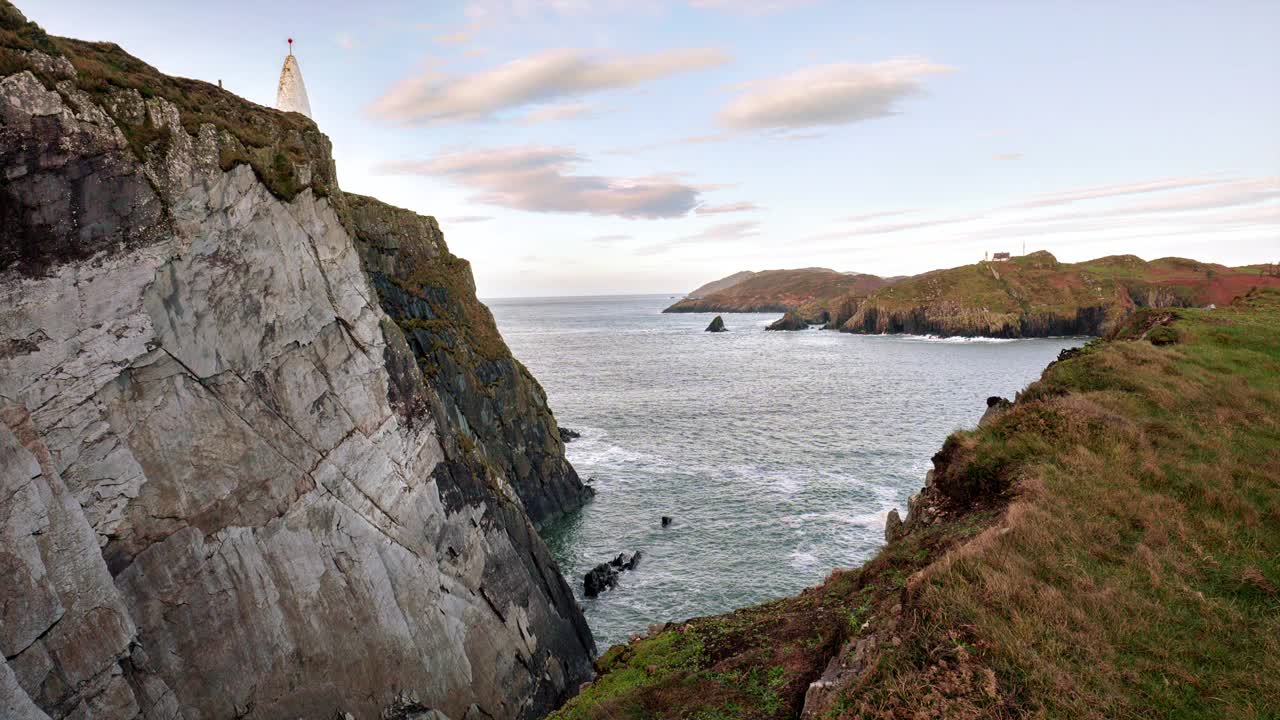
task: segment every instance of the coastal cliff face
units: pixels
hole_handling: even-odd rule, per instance
[[[1049,252],[1040,251],[1006,261],[982,263],[929,272],[906,278],[848,274],[820,269],[760,272],[713,293],[687,297],[667,308],[664,312],[782,312],[787,314],[768,328],[775,330],[798,330],[814,324],[851,333],[899,333],[948,336],[983,336],[1007,338],[1106,334],[1141,307],[1191,307],[1225,303],[1255,287],[1280,287],[1280,278],[1260,267],[1234,268],[1180,258],[1164,258],[1148,262],[1134,256],[1111,256],[1080,263],[1061,263]]]
[[[1080,263],[1060,263],[1048,252],[1040,251],[1005,262],[987,262],[921,274],[863,297],[849,296],[832,306],[828,326],[852,333],[899,333],[1010,338],[1106,334],[1141,307],[1191,307],[1226,302],[1254,286],[1280,285],[1280,280],[1254,272],[1172,257],[1149,262],[1133,256],[1113,256]]]
[[[347,194],[357,242],[384,311],[403,333],[426,380],[443,405],[449,426],[458,428],[465,442],[474,443],[483,459],[512,484],[532,520],[539,525],[581,506],[593,494],[566,460],[558,426],[547,404],[545,392],[525,367],[511,355],[488,309],[477,300],[470,265],[450,253],[435,220],[366,197]]]
[[[425,717],[433,710],[454,718],[530,718],[554,708],[589,677],[593,641],[578,606],[524,510],[547,516],[584,497],[564,458],[542,393],[486,325],[464,264],[449,254],[433,221],[341,193],[325,137],[304,117],[266,110],[204,83],[165,77],[113,46],[49,38],[0,0],[0,325],[0,716],[7,718]],[[424,317],[454,323],[448,327],[413,328]]]

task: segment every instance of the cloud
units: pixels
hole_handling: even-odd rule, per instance
[[[641,218],[671,218],[685,215],[699,204],[699,189],[668,177],[623,178],[571,174],[573,167],[584,161],[583,157],[568,148],[528,146],[465,151],[439,156],[429,161],[392,163],[381,166],[381,171],[399,174],[417,174],[438,177],[478,191],[470,200],[474,202],[534,212],[558,212]]]
[[[615,148],[606,151],[607,154],[622,155],[637,155],[660,149],[688,145],[704,144],[731,140],[735,134],[730,132],[718,132],[709,134],[691,136],[665,141],[636,146]]]
[[[1178,213],[1257,204],[1280,199],[1280,177],[1224,181],[1213,186],[1190,192],[1177,193],[1158,199],[1110,208],[1062,213],[1040,218],[1047,221],[1052,220],[1119,217],[1160,213]]]
[[[934,228],[945,230],[933,237],[911,242],[912,247],[947,244],[1044,238],[1049,236],[1083,234],[1108,238],[1118,231],[1138,231],[1133,237],[1157,237],[1162,233],[1173,235],[1190,231],[1207,235],[1238,230],[1274,230],[1280,222],[1280,177],[1239,179],[1219,178],[1173,178],[1104,186],[1040,195],[1021,203],[990,209],[983,213],[929,218],[908,222],[859,224],[880,218],[914,211],[892,211],[859,215],[844,219],[855,227],[826,232],[801,239],[808,244]],[[1077,202],[1098,201],[1157,193],[1155,198],[1115,205],[1095,205],[1077,210],[1051,213],[1048,209]]]
[[[896,223],[885,223],[869,225],[864,225],[852,228],[827,232],[803,238],[800,242],[810,243],[837,240],[847,240],[860,237],[895,233],[949,225],[964,224],[983,219],[984,215],[980,214],[963,215]],[[874,213],[863,217],[875,217]],[[899,213],[892,212],[885,214],[890,215]]]
[[[815,4],[819,0],[687,0],[683,3],[664,0],[469,0],[464,11],[468,17],[478,20],[527,20],[543,16],[584,16],[592,14],[660,11],[674,4],[686,4],[693,8],[753,15],[769,14],[806,5]]]
[[[605,245],[612,244],[632,239],[632,236],[627,234],[610,234],[606,235],[602,235],[591,238],[591,242],[598,244]]]
[[[591,105],[584,103],[573,103],[569,104],[551,105],[532,110],[520,117],[519,122],[526,124],[538,124],[567,119],[590,113],[594,109]]]
[[[1023,153],[998,153],[993,155],[991,159],[998,161],[1014,161],[1019,160],[1023,157]]]
[[[701,205],[696,209],[696,213],[700,215],[719,214],[754,211],[762,209],[758,205],[752,202],[739,202],[720,205]]]
[[[485,119],[509,109],[602,91],[625,88],[678,73],[719,65],[730,59],[720,50],[702,48],[675,50],[601,58],[576,50],[552,50],[512,61],[493,69],[454,78],[431,68],[397,83],[368,108],[374,116],[400,124],[417,125]]]
[[[1220,183],[1225,181],[1220,177],[1178,177],[1132,183],[1097,186],[1076,190],[1041,194],[1027,201],[1009,206],[1011,208],[1039,208],[1071,204],[1076,202],[1158,192]]]
[[[782,76],[750,82],[740,87],[744,92],[720,112],[718,119],[722,125],[739,130],[806,128],[846,124],[898,114],[897,105],[903,99],[922,92],[921,81],[927,76],[951,71],[948,67],[920,58],[902,58],[867,64],[834,64],[807,68]]]
[[[486,222],[494,219],[493,216],[470,215],[468,216],[457,216],[446,218],[444,219],[447,224],[464,224]]]
[[[664,253],[681,246],[685,246],[731,242],[735,242],[759,235],[759,223],[755,221],[739,221],[720,224],[705,229],[695,234],[664,242],[639,248],[635,251],[637,255],[654,255]]]
[[[897,209],[899,210],[873,212],[850,216],[843,218],[843,222],[854,223],[859,223],[890,217],[917,212],[917,209]]]
[[[335,38],[335,42],[341,49],[350,51],[356,48],[357,44],[353,36],[346,32],[339,32]]]
[[[743,13],[753,15],[770,14],[803,6],[815,4],[816,0],[689,0],[689,6],[700,9],[710,9]]]
[[[446,44],[464,44],[471,40],[472,36],[472,32],[464,29],[436,36],[434,39],[437,43]]]

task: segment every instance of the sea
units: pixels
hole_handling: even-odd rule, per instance
[[[951,431],[976,425],[990,395],[1010,397],[1037,377],[1062,349],[1084,344],[1085,337],[1010,340],[857,335],[828,331],[765,332],[779,314],[723,314],[729,332],[704,332],[714,314],[661,314],[679,296],[651,295],[486,300],[509,347],[543,385],[559,425],[582,433],[566,446],[569,460],[598,493],[585,508],[544,529],[544,536],[579,599],[601,650],[655,624],[719,613],[789,595],[822,581],[833,569],[859,566],[881,547],[886,514],[921,488],[931,457]],[[643,555],[636,569],[623,573],[617,587],[591,599],[583,597],[582,576],[595,565],[637,550]],[[674,520],[665,530],[659,521],[664,514]]]

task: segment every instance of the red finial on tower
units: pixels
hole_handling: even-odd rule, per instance
[[[292,47],[294,40],[290,37],[288,40],[289,50],[289,54],[292,55]]]

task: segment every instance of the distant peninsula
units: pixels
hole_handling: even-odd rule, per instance
[[[807,305],[822,304],[851,295],[865,295],[881,288],[901,278],[882,278],[874,275],[838,272],[827,268],[804,268],[787,270],[743,271],[704,285],[664,310],[668,313],[699,312],[789,312]]]
[[[1225,303],[1255,287],[1280,287],[1280,276],[1266,266],[1231,267],[1182,258],[1163,258],[1147,262],[1133,255],[1115,255],[1078,263],[1061,263],[1050,252],[1038,251],[1027,255],[928,272],[905,278],[888,278],[816,268],[739,273],[701,288],[720,286],[715,292],[680,300],[663,312],[782,312],[787,314],[769,329],[790,330],[815,325],[846,332],[870,334],[894,333],[1012,338],[1075,335],[1103,335],[1139,308],[1198,307]],[[739,281],[725,285],[730,279],[743,276]]]

